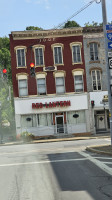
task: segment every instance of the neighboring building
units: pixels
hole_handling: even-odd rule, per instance
[[[85,63],[84,59],[83,38],[82,28],[71,28],[69,29],[54,30],[42,31],[25,31],[11,32],[10,37],[11,60],[12,74],[13,87],[14,97],[15,111],[16,125],[17,134],[27,131],[32,133],[38,136],[46,135],[81,134],[90,134],[90,127],[88,103],[88,98],[86,82]],[[35,66],[35,76],[31,78],[30,65],[33,62]]]
[[[84,35],[83,34],[84,46],[85,64],[86,68],[87,88],[87,90],[90,96],[90,100],[89,107],[90,105],[91,128],[91,132],[94,133],[98,133],[104,131],[104,132],[109,130],[109,113],[108,100],[107,81],[107,76],[105,58],[104,39],[103,28],[101,27],[84,27],[83,31]],[[94,104],[92,107],[92,103]]]

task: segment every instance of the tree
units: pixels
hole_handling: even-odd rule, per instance
[[[30,26],[26,27],[26,30],[44,30],[40,27],[41,28],[33,26]]]
[[[100,23],[92,21],[91,25],[89,22],[88,22],[84,24],[86,28],[87,27],[92,27],[103,26],[103,23]]]
[[[63,27],[63,28],[76,27],[80,27],[80,26],[77,22],[73,21],[69,21],[66,23],[65,24]]]

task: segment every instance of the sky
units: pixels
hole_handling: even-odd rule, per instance
[[[0,37],[8,37],[11,32],[14,31],[25,31],[27,26],[37,26],[42,28],[46,30],[55,28],[56,27],[61,23],[66,22],[72,15],[78,11],[83,7],[88,4],[91,0],[0,0]],[[79,25],[83,27],[85,23],[91,23],[92,21],[100,23],[102,22],[102,10],[101,3],[97,4],[98,3],[94,2],[87,8],[76,16],[71,19],[72,20],[76,21]],[[112,0],[106,0],[107,19],[108,23],[112,21]]]

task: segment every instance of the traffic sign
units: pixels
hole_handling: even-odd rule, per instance
[[[106,25],[106,30],[112,30],[112,24],[108,25]]]
[[[107,33],[107,37],[109,41],[110,39],[112,42],[112,33]]]
[[[108,57],[112,57],[112,52],[108,52]]]
[[[112,69],[112,57],[110,57],[109,59],[108,57],[109,68]]]
[[[108,42],[108,48],[111,49],[112,49],[112,42]]]

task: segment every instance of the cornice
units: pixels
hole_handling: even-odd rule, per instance
[[[14,40],[35,39],[47,38],[62,37],[73,36],[82,35],[83,29],[82,27],[75,27],[77,28],[73,28],[57,29],[55,31],[55,29],[38,31],[39,30],[35,31],[17,31],[11,32],[12,36]]]

